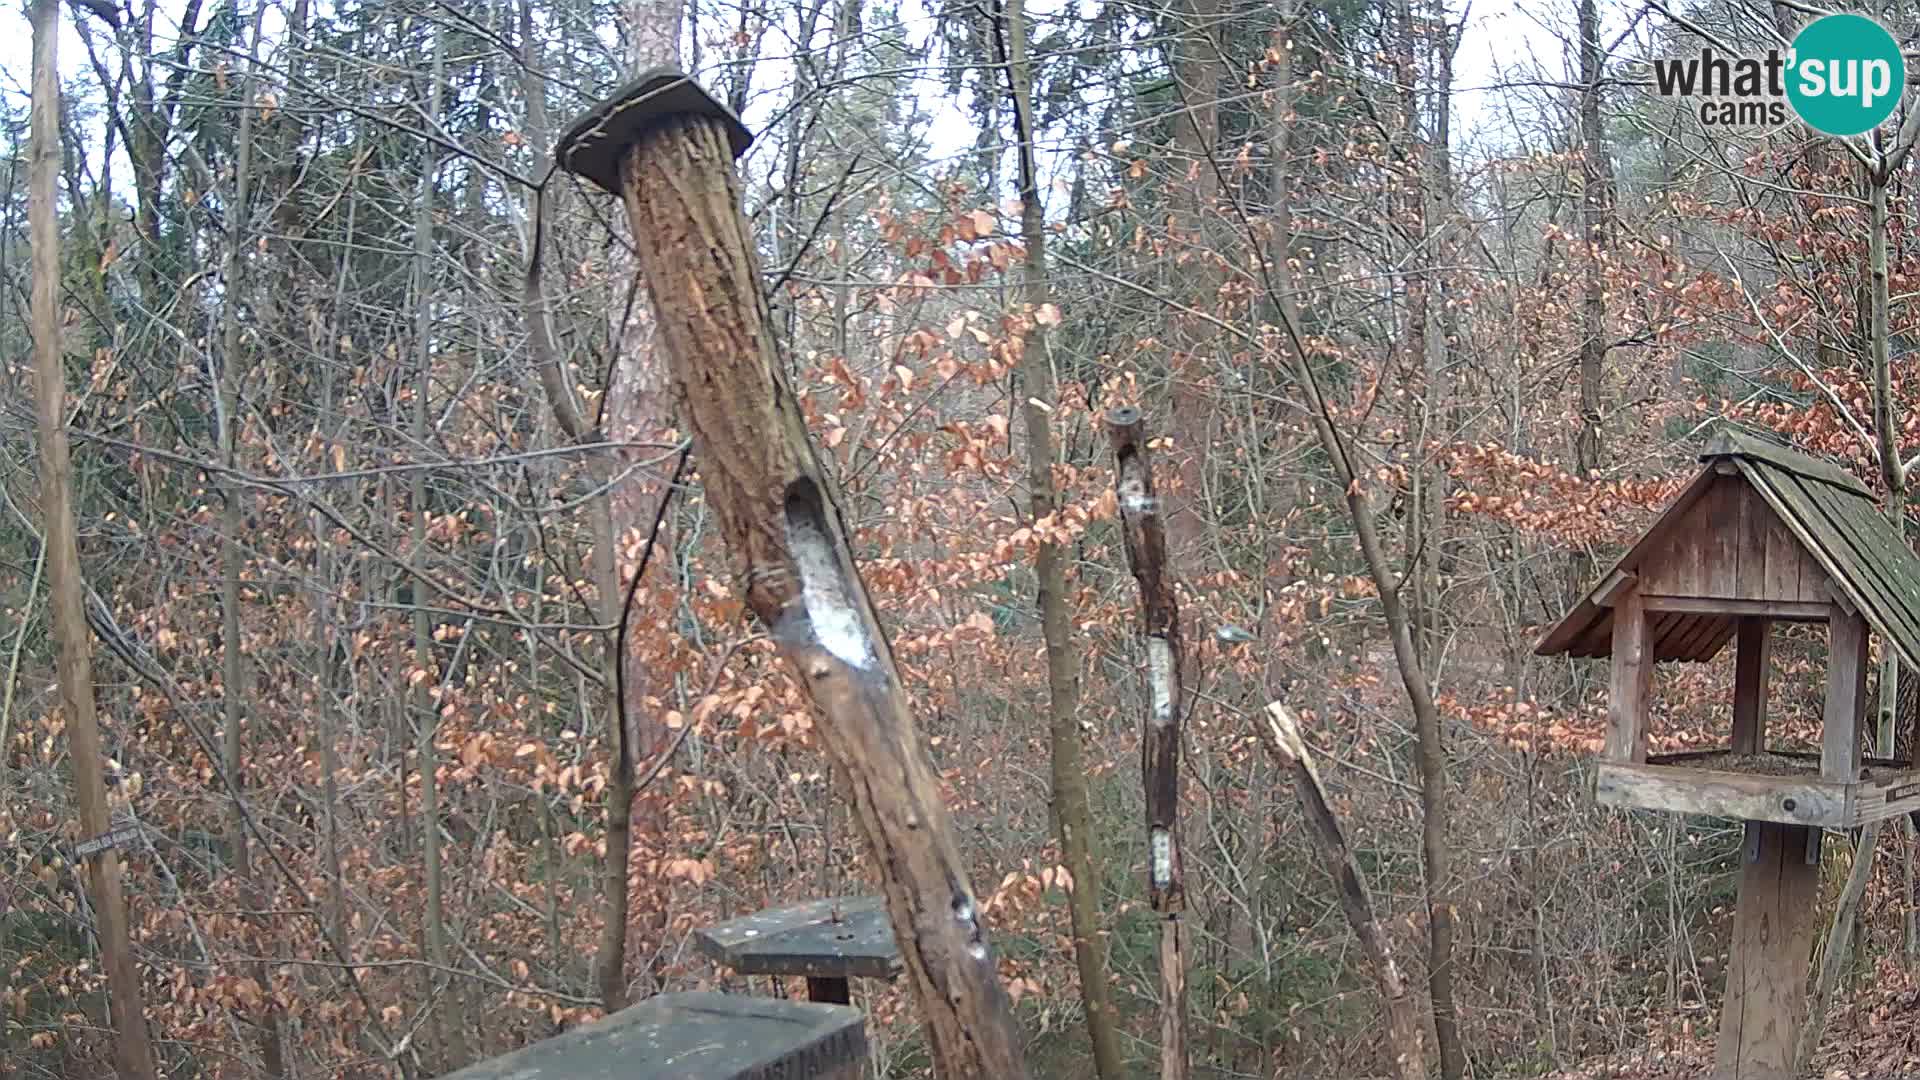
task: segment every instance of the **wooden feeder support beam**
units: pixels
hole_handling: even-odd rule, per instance
[[[1829,617],[1828,680],[1822,726],[1821,773],[1824,779],[1851,782],[1859,779],[1861,764],[1861,729],[1865,704],[1868,628],[1863,616],[1848,613],[1836,605]]]
[[[1606,749],[1607,760],[1644,764],[1648,751],[1648,714],[1654,656],[1644,602],[1638,591],[1629,590],[1616,597],[1613,614],[1613,634],[1609,704],[1611,721]]]
[[[1729,964],[1713,1080],[1793,1080],[1793,1057],[1806,1010],[1805,983],[1812,950],[1820,871],[1804,857],[1818,828],[1748,820],[1745,825],[1748,850],[1757,849],[1757,857],[1743,860],[1729,956]]]
[[[854,563],[832,483],[814,454],[799,402],[784,377],[733,159],[745,146],[745,130],[731,113],[679,72],[656,68],[588,112],[555,147],[557,163],[621,194],[683,424],[691,433],[701,481],[733,559],[746,603],[772,635],[824,718],[820,730],[827,750],[849,779],[856,818],[873,852],[908,979],[921,1011],[937,1073],[948,1078],[987,1077],[1025,1080],[1022,1038],[998,975],[978,902],[968,882],[934,768],[912,716],[888,642]]]
[[[1766,706],[1770,668],[1771,623],[1767,618],[1743,615],[1737,625],[1735,691],[1732,724],[1732,752],[1736,754],[1755,754],[1765,750]]]

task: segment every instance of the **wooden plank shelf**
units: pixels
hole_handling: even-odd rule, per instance
[[[826,898],[754,913],[693,933],[700,951],[744,975],[806,976],[811,1000],[844,1004],[850,1001],[848,979],[855,977],[891,979],[902,970],[902,961],[883,899],[877,896]]]
[[[1770,772],[1751,771],[1750,756],[1719,750],[1650,756],[1645,764],[1608,761],[1598,763],[1594,795],[1600,805],[1839,829],[1850,828],[1920,810],[1920,770],[1905,762],[1874,758],[1864,759],[1859,781],[1851,783],[1821,778],[1819,754],[1774,751],[1764,755]]]

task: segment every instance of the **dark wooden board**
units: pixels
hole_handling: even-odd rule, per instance
[[[703,953],[744,975],[788,975],[837,978],[860,977],[892,978],[903,967],[892,927],[881,898],[871,896],[824,899],[762,911],[694,932],[695,941]]]
[[[791,1078],[864,1077],[868,1052],[863,1013],[850,1007],[738,995],[699,992],[659,995],[593,1023],[448,1075],[444,1080],[787,1080]]]

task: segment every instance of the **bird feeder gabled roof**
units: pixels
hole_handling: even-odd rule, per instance
[[[1704,465],[1699,475],[1620,560],[1539,643],[1535,652],[1544,656],[1609,657],[1612,649],[1612,597],[1626,584],[1672,576],[1670,560],[1706,551],[1721,577],[1761,580],[1758,566],[1770,560],[1771,570],[1796,560],[1802,607],[1832,601],[1859,613],[1908,666],[1920,669],[1920,560],[1879,509],[1868,486],[1837,466],[1732,428],[1722,430],[1699,456]],[[1733,637],[1740,615],[1754,613],[1732,590],[1716,589],[1685,610],[1662,612],[1651,628],[1656,660],[1710,660]],[[1724,598],[1724,611],[1712,610]]]

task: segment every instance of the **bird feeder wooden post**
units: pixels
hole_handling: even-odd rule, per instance
[[[1594,787],[1599,804],[1744,820],[1743,862],[1718,1047],[1716,1080],[1789,1080],[1806,1005],[1804,989],[1815,927],[1821,831],[1848,829],[1920,809],[1920,762],[1861,757],[1869,637],[1872,632],[1909,667],[1920,667],[1920,561],[1876,508],[1868,487],[1838,467],[1730,429],[1721,433],[1700,457],[1705,467],[1677,500],[1535,649],[1539,654],[1610,658],[1609,727]],[[1731,641],[1736,646],[1734,691],[1724,749],[1655,755],[1649,753],[1651,673],[1657,661],[1709,661]],[[1819,751],[1774,750],[1766,741],[1770,629],[1775,622],[1825,623],[1830,648]]]
[[[561,137],[555,163],[623,199],[683,427],[690,432],[705,493],[734,559],[738,586],[748,606],[772,635],[822,714],[821,739],[848,779],[856,817],[871,847],[909,984],[919,1004],[936,1070],[945,1077],[1025,1078],[1022,1039],[997,972],[978,902],[970,888],[932,762],[910,712],[887,639],[854,563],[832,482],[815,456],[800,407],[783,373],[733,162],[752,137],[731,112],[679,72],[656,68],[589,110]]]

